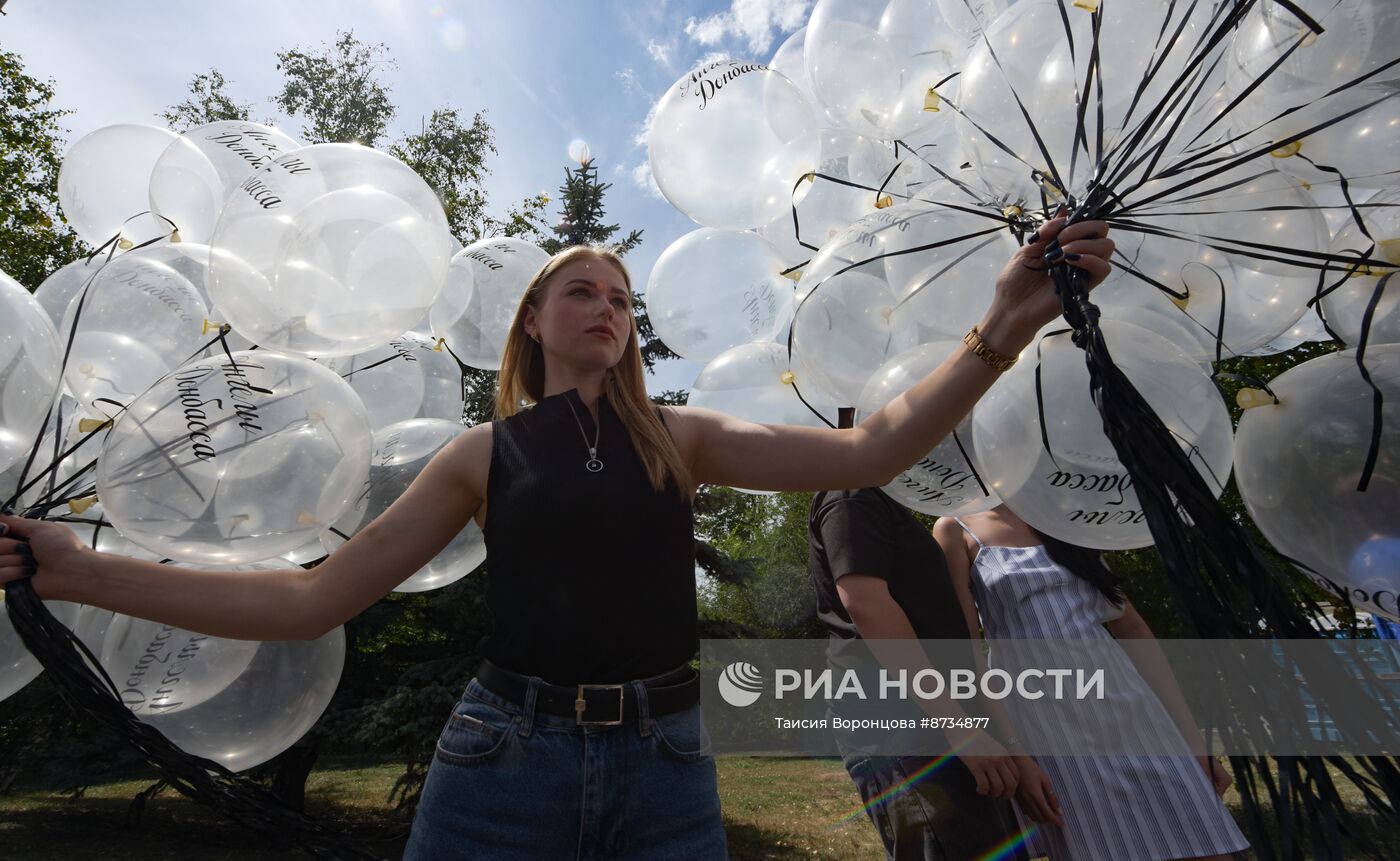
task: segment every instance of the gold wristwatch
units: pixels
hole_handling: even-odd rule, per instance
[[[1006,357],[991,349],[984,341],[975,324],[964,338],[963,343],[971,352],[996,371],[1004,372],[1010,369],[1017,361],[1016,357]]]

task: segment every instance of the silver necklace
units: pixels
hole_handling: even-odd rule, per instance
[[[586,433],[571,401],[566,395],[565,400],[575,420],[589,454],[589,458],[585,464],[585,468],[592,473],[601,472],[605,465],[597,456],[597,448],[601,430],[601,414],[595,428],[595,438],[591,446],[589,445]]]

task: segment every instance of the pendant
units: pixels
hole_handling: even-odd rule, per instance
[[[588,459],[585,465],[587,470],[592,473],[596,473],[601,472],[604,466],[603,462],[595,457]]]

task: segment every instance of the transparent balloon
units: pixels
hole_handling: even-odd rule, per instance
[[[662,253],[652,268],[646,294],[647,312],[657,335],[672,350],[688,360],[705,363],[731,348],[752,341],[772,341],[791,320],[793,301],[792,283],[780,274],[786,268],[775,247],[757,234],[701,228],[679,238]]]
[[[766,424],[785,424],[815,427],[834,426],[837,420],[836,405],[815,386],[808,384],[807,375],[800,364],[789,360],[786,348],[775,343],[750,343],[733,348],[707,364],[692,385],[688,405],[712,409],[750,421]]]
[[[837,122],[853,132],[882,139],[895,139],[948,120],[929,99],[929,90],[955,72],[968,38],[954,29],[931,0],[895,0],[884,5],[855,0],[818,0],[808,25],[804,52],[807,74],[817,99]]]
[[[792,348],[795,359],[807,369],[814,383],[839,404],[854,405],[871,374],[901,351],[916,344],[909,338],[913,330],[898,331],[893,323],[897,298],[886,280],[885,261],[879,258],[887,247],[896,240],[904,220],[883,210],[860,220],[826,244],[805,270],[799,285],[799,301],[792,327]]]
[[[887,145],[880,141],[835,128],[824,128],[821,133],[821,156],[816,175],[796,193],[796,223],[790,215],[761,228],[760,233],[777,247],[785,263],[790,267],[810,260],[818,248],[859,218],[907,197],[907,182],[915,173],[913,165],[901,166]]]
[[[549,259],[549,255],[534,244],[514,238],[483,239],[468,246],[452,258],[442,297],[431,313],[434,335],[444,338],[455,356],[470,367],[498,371],[511,324],[529,283]]]
[[[1091,399],[1084,354],[1066,334],[1048,336],[1044,332],[1022,354],[1016,366],[1002,377],[973,411],[973,438],[983,474],[992,488],[1018,516],[1042,532],[1085,547],[1117,550],[1148,546],[1153,540],[1130,476],[1103,431],[1102,420]],[[1229,415],[1212,380],[1195,361],[1161,336],[1130,324],[1105,322],[1101,325],[1110,351],[1119,366],[1189,455],[1190,461],[1218,496],[1231,473],[1232,437]]]
[[[445,419],[456,421],[460,425],[463,407],[461,372],[451,354],[441,349],[425,333],[407,332],[386,345],[354,356],[333,360],[330,367],[349,383],[364,404],[373,430],[377,431],[394,423],[416,418]]]
[[[44,280],[34,292],[33,296],[45,310],[55,329],[61,325],[71,300],[88,282],[107,261],[104,254],[90,260],[83,256],[61,267]]]
[[[349,509],[368,472],[372,436],[364,408],[355,392],[335,372],[303,359],[256,350],[194,361],[161,379],[127,409],[108,434],[99,463],[97,486],[108,516],[125,537],[171,559],[208,564],[244,563],[271,558],[301,548]]]
[[[968,415],[949,436],[882,489],[903,505],[921,513],[940,516],[961,516],[988,510],[1000,504],[1000,499],[987,486],[974,462],[971,419]],[[897,356],[883,366],[871,377],[857,406],[866,413],[878,410],[933,372],[953,351],[963,349],[960,341],[938,341],[919,345]]]
[[[0,271],[0,470],[6,469],[27,455],[37,438],[49,409],[59,394],[61,349],[57,334],[42,306],[21,285]]]
[[[115,683],[123,705],[138,716],[169,714],[194,707],[217,695],[246,670],[259,649],[259,642],[211,637],[150,621],[117,614],[109,622],[100,656],[101,664]]]
[[[110,261],[93,279],[89,286],[71,301],[61,329],[64,339],[73,334],[65,368],[65,382],[84,408],[100,413],[100,403],[126,405],[154,382],[192,357],[208,339],[203,330],[209,311],[194,286],[179,272],[158,260],[131,253]]]
[[[1324,278],[1326,294],[1320,304],[1329,325],[1346,344],[1356,346],[1359,342],[1363,324],[1369,308],[1371,317],[1367,338],[1367,344],[1400,343],[1400,278],[1394,275],[1400,268],[1400,190],[1385,190],[1369,198],[1359,210],[1370,239],[1354,220],[1346,224],[1335,237],[1331,250],[1341,260],[1332,264]],[[1372,310],[1371,303],[1374,297],[1377,302]]]
[[[1324,32],[1317,33],[1285,5],[1268,0],[1255,4],[1241,23],[1227,55],[1227,85],[1235,95],[1255,87],[1238,107],[1243,121],[1269,119],[1297,106],[1314,105],[1318,111],[1341,111],[1342,100],[1325,96],[1341,85],[1366,77],[1365,84],[1379,87],[1400,79],[1396,68],[1381,68],[1394,58],[1394,46],[1400,42],[1400,23],[1387,0],[1362,0],[1341,3],[1330,0],[1296,0],[1291,5],[1316,21]]]
[[[916,344],[938,339],[962,336],[983,317],[992,300],[1000,272],[1017,249],[1016,242],[1002,222],[961,210],[914,201],[884,210],[879,218],[896,220],[896,230],[881,232],[880,252],[891,255],[885,258],[886,278],[897,300],[891,321],[902,343]],[[907,253],[923,246],[933,246],[921,251]]]
[[[1400,567],[1394,564],[1394,548],[1400,535],[1400,423],[1400,344],[1369,347],[1364,356],[1367,373],[1384,398],[1379,449],[1370,483],[1363,492],[1358,486],[1372,444],[1374,395],[1357,366],[1355,351],[1349,350],[1315,358],[1289,369],[1268,384],[1279,402],[1246,410],[1240,421],[1237,439],[1236,478],[1249,514],[1274,547],[1311,570],[1313,578],[1335,592],[1345,594],[1358,608],[1400,619],[1396,603],[1400,588]]]
[[[323,544],[332,552],[387,510],[409,487],[435,455],[466,429],[459,423],[435,419],[416,419],[391,425],[376,432],[369,476],[352,506],[322,537]],[[468,575],[483,563],[487,556],[484,534],[475,521],[469,521],[455,537],[429,562],[394,589],[400,592],[421,592],[444,587]]]
[[[1152,0],[1104,0],[1097,54],[1103,74],[1096,78],[1089,107],[1095,120],[1080,124],[1080,95],[1092,53],[1094,16],[1054,0],[1022,0],[1001,13],[988,29],[985,41],[971,49],[955,87],[961,113],[958,123],[967,151],[980,176],[1003,198],[1039,204],[1043,193],[1080,196],[1096,172],[1099,151],[1110,152],[1166,101],[1170,87],[1191,66],[1192,50],[1209,30],[1213,13],[1209,4],[1165,4]],[[1147,139],[1150,143],[1170,128],[1170,117],[1162,117],[1161,128]],[[1210,63],[1197,65],[1203,70],[1219,67]],[[1073,34],[1073,49],[1066,30]]]
[[[0,701],[5,700],[24,687],[42,672],[42,666],[24,645],[11,623],[4,604],[4,595],[0,592]],[[80,605],[58,601],[44,601],[45,605],[60,623],[71,628],[76,620]]]
[[[797,180],[816,168],[820,157],[817,114],[797,87],[782,74],[760,64],[721,60],[703,64],[676,81],[656,105],[648,137],[649,165],[660,191],[675,207],[702,225],[721,229],[742,230],[766,225],[789,212]]]
[[[344,664],[345,646],[344,628],[339,626],[315,640],[251,642],[256,649],[245,669],[223,688],[197,704],[159,714],[137,714],[140,720],[156,729],[185,752],[215,760],[233,771],[243,771],[268,761],[297,742],[321,717],[338,685]],[[85,606],[80,613],[75,633],[96,652],[100,652],[114,617],[111,612]]]
[[[0,481],[0,504],[20,489],[20,475],[24,472],[24,486],[28,489],[17,497],[17,510],[21,512],[42,503],[89,496],[95,477],[95,465],[106,430],[105,420],[91,418],[72,397],[61,395],[52,410],[31,461],[28,454],[13,465],[12,488]]]
[[[244,120],[221,120],[190,129],[168,145],[152,169],[149,186],[150,208],[174,222],[185,241],[208,243],[226,200],[254,170],[302,145],[275,128]]]
[[[350,355],[387,342],[418,322],[437,298],[447,269],[450,241],[442,208],[431,188],[408,167],[391,156],[353,144],[318,144],[297,150],[256,169],[227,201],[211,242],[211,297],[233,327],[258,345],[308,357]]]
[[[137,243],[168,234],[171,228],[168,224],[145,213],[149,210],[148,188],[152,172],[161,155],[178,136],[163,128],[139,124],[118,124],[101,128],[80,138],[65,154],[58,178],[58,197],[65,219],[85,242],[98,247],[119,234],[131,242]]]

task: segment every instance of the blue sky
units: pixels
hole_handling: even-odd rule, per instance
[[[679,76],[711,53],[767,60],[785,36],[805,23],[811,0],[614,0],[610,2],[363,0],[354,3],[323,0],[248,0],[238,3],[77,2],[73,0],[10,0],[0,21],[0,47],[21,54],[29,74],[54,81],[58,106],[74,112],[66,120],[69,143],[97,128],[119,122],[161,123],[159,111],[185,97],[191,76],[214,66],[226,76],[236,101],[254,104],[254,118],[271,120],[295,135],[301,126],[278,115],[268,99],[281,85],[274,54],[290,46],[314,47],[331,40],[338,29],[352,29],[362,41],[386,43],[398,66],[384,73],[399,111],[391,126],[395,135],[417,126],[434,108],[451,105],[467,113],[485,109],[501,154],[492,161],[488,186],[494,211],[543,189],[553,194],[560,183],[570,141],[586,140],[602,176],[615,184],[608,198],[608,219],[645,232],[643,245],[629,256],[635,282],[643,286],[653,263],[668,244],[696,226],[657,195],[646,168],[645,123],[654,100]],[[689,387],[699,367],[677,361],[660,370],[652,389]]]

